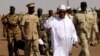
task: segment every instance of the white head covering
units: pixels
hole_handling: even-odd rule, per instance
[[[78,8],[78,11],[82,10],[80,9],[82,8]]]
[[[72,8],[69,6],[68,5],[66,9],[67,9],[67,10]]]
[[[60,11],[61,8],[62,10],[66,10],[66,6],[65,5],[61,5],[58,7]]]

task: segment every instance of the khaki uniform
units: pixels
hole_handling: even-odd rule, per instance
[[[18,56],[17,51],[17,45],[16,45],[18,40],[20,40],[21,34],[20,36],[21,32],[19,26],[20,20],[18,15],[17,14],[11,15],[9,14],[3,17],[5,18],[2,19],[2,23],[3,23],[6,29],[5,29],[7,33],[7,37],[8,45],[9,56],[13,56],[13,52],[14,52],[16,56]]]
[[[46,56],[49,56],[49,48],[48,43],[48,39],[46,31],[46,28],[45,30],[43,26],[45,21],[46,21],[45,17],[41,16],[39,19],[40,27],[40,38],[44,41],[45,45],[44,43],[45,48],[43,48],[43,49],[46,54]],[[40,50],[42,51],[41,48]]]
[[[90,56],[89,49],[89,42],[91,37],[92,31],[94,28],[95,32],[98,32],[97,24],[95,19],[94,18],[92,13],[90,12],[86,12],[84,13],[80,11],[81,12],[79,12],[75,15],[74,22],[74,23],[76,27],[77,33],[79,37],[82,48],[82,49],[79,56]]]
[[[94,12],[90,12],[94,15],[93,16],[96,26],[93,26],[98,28],[95,28],[98,30],[96,31],[95,32],[95,29],[92,30],[92,32],[91,37],[92,35],[90,42],[90,44],[94,45],[96,43],[96,39],[98,39],[98,35],[97,37],[96,33],[97,32],[99,31],[98,26],[97,25],[98,23],[97,18],[97,14],[94,10]]]
[[[24,30],[26,38],[25,45],[25,56],[30,56],[30,53],[34,53],[35,56],[40,56],[39,48],[38,43],[39,36],[38,35],[37,27],[39,24],[39,22],[38,17],[33,14],[32,15],[28,14],[25,14],[22,19],[21,24],[22,25],[24,26]]]

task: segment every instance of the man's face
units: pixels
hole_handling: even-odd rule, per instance
[[[58,15],[59,13],[59,17],[62,19],[65,18],[66,10],[59,10]]]
[[[15,13],[15,8],[10,8],[10,13],[13,14]]]
[[[28,7],[29,14],[30,12],[31,14],[34,13],[35,9],[34,11],[34,7]]]
[[[37,11],[38,15],[42,15],[42,12],[43,11],[39,10]]]
[[[49,12],[50,17],[51,16],[53,15],[53,11],[51,9]]]

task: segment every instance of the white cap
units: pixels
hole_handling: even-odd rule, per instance
[[[82,8],[78,8],[78,11],[82,10],[80,9]]]
[[[66,9],[71,9],[70,5],[69,7],[68,5]]]
[[[61,5],[58,7],[60,11],[61,8],[62,10],[66,10],[66,6],[65,5]]]

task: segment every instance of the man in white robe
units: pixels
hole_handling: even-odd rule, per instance
[[[59,16],[57,17],[52,17],[47,20],[44,24],[45,29],[46,28],[49,28],[51,31],[51,39],[53,50],[53,56],[69,56],[70,54],[70,50],[71,50],[74,42],[75,46],[78,46],[78,38],[76,34],[76,31],[72,22],[68,17],[65,17],[66,11],[65,13],[66,9],[65,5],[60,5],[59,8]]]

